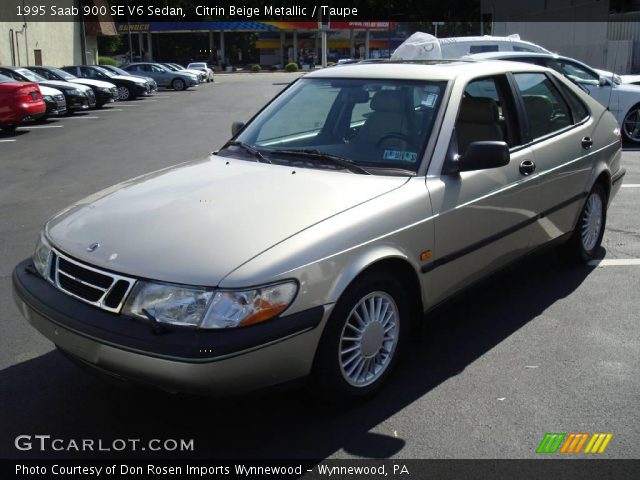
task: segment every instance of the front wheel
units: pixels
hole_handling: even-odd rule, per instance
[[[408,329],[409,304],[402,284],[395,279],[380,272],[365,275],[349,287],[337,304],[326,326],[316,355],[312,375],[312,387],[320,390],[323,397],[335,402],[341,402],[366,397],[380,388],[394,367]]]
[[[180,91],[185,90],[186,86],[185,82],[181,79],[174,79],[172,83],[172,88],[177,91]]]
[[[125,86],[120,86],[122,87],[118,87],[118,100],[123,101],[129,100],[132,97],[131,92],[129,88]]]
[[[640,143],[640,104],[637,104],[629,110],[624,119],[622,125],[625,138],[631,141],[636,143]]]
[[[586,262],[594,258],[601,244],[604,233],[606,222],[606,215],[607,197],[604,189],[600,184],[596,184],[589,194],[580,214],[578,221],[571,237],[566,246],[568,253],[576,259]]]

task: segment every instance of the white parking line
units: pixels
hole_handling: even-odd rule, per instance
[[[121,105],[118,107],[139,107],[142,105]],[[116,110],[114,109],[108,109],[111,110]]]
[[[100,112],[108,112],[123,111],[122,109],[110,108],[106,109],[101,109]]]
[[[623,183],[622,188],[640,188],[640,184],[624,184]]]
[[[18,128],[30,130],[33,129],[38,129],[57,128],[62,128],[65,126],[61,125],[38,125],[36,126],[22,126],[18,127]]]
[[[17,140],[13,139],[0,139],[0,143],[7,142],[14,142]]]
[[[74,116],[70,117],[66,117],[65,119],[97,119],[100,117],[94,116]]]
[[[605,259],[593,260],[587,263],[588,265],[597,267],[616,266],[640,266],[640,259],[628,258],[630,259]]]

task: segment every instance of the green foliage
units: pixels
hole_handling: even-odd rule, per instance
[[[261,66],[257,64],[255,64],[251,66],[251,71],[254,72],[260,72],[261,70]]]
[[[99,56],[98,61],[99,65],[104,65],[117,66],[118,62],[112,58],[111,57]]]
[[[298,67],[297,63],[291,62],[292,63],[288,63],[285,67],[285,71],[288,72],[296,72],[298,71]]]
[[[120,35],[116,35],[112,36],[98,36],[98,47],[99,51],[108,55],[112,55],[120,53],[123,53],[124,43],[125,37]]]

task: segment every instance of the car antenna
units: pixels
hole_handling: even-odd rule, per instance
[[[608,101],[607,106],[607,110],[610,111],[610,102],[612,97],[612,93],[615,86],[614,77],[615,79],[615,73],[612,68],[611,77],[611,89],[610,89]],[[618,49],[616,48],[614,56],[613,68],[616,68],[617,57]]]

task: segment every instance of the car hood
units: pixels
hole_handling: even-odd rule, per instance
[[[39,88],[43,96],[47,95],[52,96],[59,95],[63,93],[59,90],[43,85],[39,85]]]
[[[279,166],[212,155],[209,159],[174,167],[133,179],[98,193],[66,209],[47,223],[48,236],[55,246],[64,252],[90,264],[132,276],[184,284],[215,286],[234,269],[276,244],[309,227],[354,206],[402,186],[408,180],[404,177],[361,175],[339,171]],[[92,252],[86,249],[95,242],[100,246]]]
[[[52,80],[45,80],[47,81],[40,82],[40,84],[51,87],[64,89],[75,88],[84,92],[91,90],[91,88],[85,85],[78,84],[64,81]]]
[[[126,80],[133,81],[137,83],[142,84],[146,83],[145,78],[147,77],[143,77],[134,75],[126,75],[128,76],[122,75],[114,75],[116,76],[110,78],[112,78],[118,80]]]
[[[90,79],[80,78],[70,80],[71,83],[73,83],[90,86],[94,86],[100,88],[112,88],[116,85],[105,81]]]

